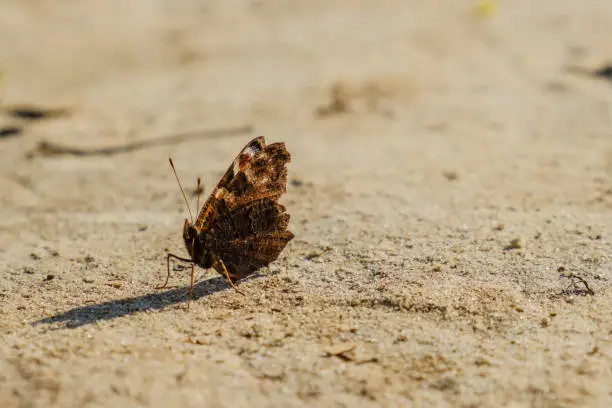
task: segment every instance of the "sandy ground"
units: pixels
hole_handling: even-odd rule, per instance
[[[0,1],[0,112],[0,262],[0,406],[5,407],[191,407],[430,406],[495,407],[612,407],[612,82],[575,72],[596,69],[612,59],[612,1],[547,0],[489,3],[401,0],[353,1],[88,1],[54,2]],[[265,135],[269,143],[284,140],[293,157],[287,194],[282,199],[292,216],[291,229],[297,235],[274,265],[240,284],[247,297],[234,293],[216,273],[199,269],[194,301],[187,311],[188,270],[174,267],[170,289],[155,290],[165,277],[165,253],[187,254],[180,234],[186,209],[166,159],[172,155],[192,203],[196,177],[202,176],[207,194],[242,146],[255,135]],[[111,147],[107,155],[46,155],[36,146],[42,141],[91,152]],[[20,118],[14,108],[25,105],[51,110],[43,119]]]

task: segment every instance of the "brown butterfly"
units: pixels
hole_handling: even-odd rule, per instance
[[[170,276],[170,258],[192,263],[189,298],[191,302],[194,283],[194,268],[196,264],[205,269],[213,268],[224,277],[235,290],[242,294],[233,283],[250,275],[260,268],[266,266],[275,260],[295,234],[287,230],[290,217],[285,211],[285,207],[278,203],[279,197],[286,192],[287,173],[286,164],[290,162],[291,157],[283,143],[276,143],[266,146],[264,137],[257,137],[248,143],[240,152],[203,205],[195,223],[171,158],[170,163],[190,213],[191,222],[185,219],[183,230],[183,237],[190,258],[183,258],[168,252],[167,259],[168,275],[165,283],[159,289],[166,287]],[[199,177],[196,191],[200,191]]]

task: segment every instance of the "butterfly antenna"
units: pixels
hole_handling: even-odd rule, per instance
[[[196,204],[196,211],[199,211],[199,204],[201,192],[200,186],[201,184],[201,180],[199,176],[197,179],[197,186],[196,191],[197,195]]]
[[[191,221],[193,224],[193,216],[187,200],[186,196],[179,179],[175,169],[175,167],[171,158],[169,158],[169,161],[176,179],[184,199],[187,206]]]

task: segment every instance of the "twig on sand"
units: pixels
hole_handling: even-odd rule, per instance
[[[577,287],[577,283],[579,282],[583,284],[585,288],[586,293],[592,296],[596,294],[595,293],[589,286],[587,281],[582,277],[573,273],[568,273],[570,274],[563,274],[560,276],[570,279],[572,279],[570,286],[575,288],[576,292],[581,290]],[[569,287],[565,290],[568,291]]]
[[[566,301],[571,300],[571,295],[581,295],[585,296],[587,295],[594,296],[595,294],[594,290],[591,289],[587,281],[582,276],[572,273],[562,273],[560,277],[562,278],[571,279],[571,283],[564,289],[557,293],[554,294],[549,298],[554,299],[561,297],[566,296]],[[578,287],[580,282],[585,288]]]
[[[148,147],[178,143],[188,140],[206,137],[216,137],[249,133],[254,129],[251,125],[246,125],[239,127],[189,132],[151,140],[145,140],[128,143],[122,145],[110,147],[92,148],[88,149],[70,146],[65,146],[46,141],[40,141],[35,149],[27,153],[26,157],[30,159],[36,156],[59,156],[63,155],[82,156],[106,156],[130,152]]]

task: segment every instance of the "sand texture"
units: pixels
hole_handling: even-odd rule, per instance
[[[423,1],[409,0],[216,1],[86,0],[68,1],[0,0],[0,407],[612,407],[612,76],[592,74],[612,61],[612,0]],[[215,271],[198,269],[193,303],[187,311],[189,266],[175,264],[168,289],[155,289],[166,277],[166,253],[187,256],[181,234],[187,211],[167,159],[171,156],[193,207],[197,176],[202,178],[205,199],[245,142],[264,134],[268,143],[283,141],[292,155],[287,192],[281,199],[291,215],[290,230],[296,235],[275,263],[238,285],[247,296],[238,295]]]

